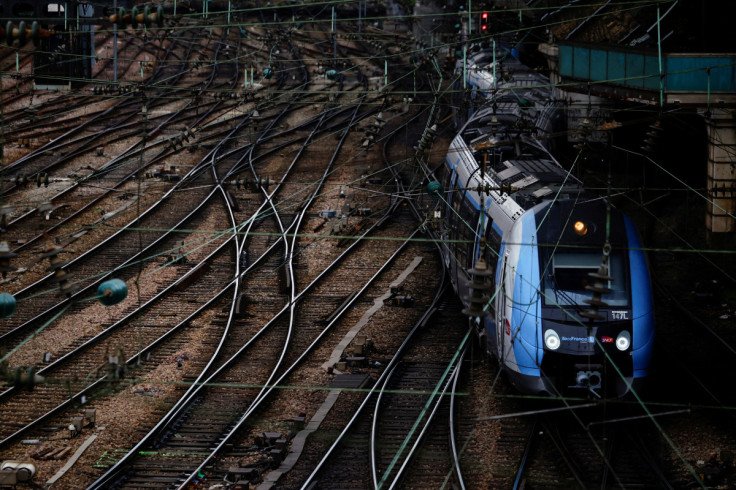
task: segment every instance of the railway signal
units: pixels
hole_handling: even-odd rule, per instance
[[[489,16],[488,12],[482,12],[480,15],[480,20],[479,27],[481,35],[488,35],[489,31],[488,26]]]

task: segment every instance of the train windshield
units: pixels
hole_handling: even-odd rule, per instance
[[[592,298],[593,293],[584,287],[588,285],[593,285],[595,281],[588,274],[597,272],[602,260],[601,250],[573,249],[558,249],[553,255],[543,262],[548,268],[543,272],[544,280],[544,303],[549,306],[587,306],[584,300]],[[613,307],[629,307],[629,299],[628,277],[626,271],[624,254],[613,251],[609,257],[609,276],[614,279],[605,282],[605,287],[612,291],[601,296],[602,301]]]

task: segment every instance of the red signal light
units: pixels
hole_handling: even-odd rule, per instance
[[[486,19],[488,18],[488,14],[487,12],[483,12],[482,15],[482,19]]]

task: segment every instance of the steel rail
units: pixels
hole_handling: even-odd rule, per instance
[[[512,486],[513,490],[519,490],[524,488],[524,483],[523,476],[534,448],[540,436],[539,428],[539,423],[535,422],[533,426],[519,464],[514,482]]]
[[[585,488],[586,484],[584,476],[580,471],[580,467],[575,460],[572,453],[565,443],[562,439],[561,434],[552,427],[547,420],[543,420],[541,424],[545,432],[551,439],[560,456],[581,488]],[[611,466],[610,470],[614,470],[606,459],[606,466]]]
[[[177,287],[186,277],[197,268],[193,268],[190,272],[183,276],[150,299],[137,310],[130,313],[88,341],[38,371],[37,374],[41,375],[55,367],[62,364],[80,353],[85,349],[102,341],[115,331],[129,323],[133,318],[152,306],[157,301]],[[106,385],[109,377],[105,374],[40,417],[30,422],[12,434],[0,441],[0,449],[4,448],[26,433],[38,427],[43,423],[59,413],[84,396],[92,394],[97,388]],[[125,365],[132,365],[148,352],[159,346],[162,342],[185,327],[198,315],[221,298],[237,281],[233,280],[208,300],[203,305],[146,347],[142,349],[127,360]],[[229,244],[226,242],[219,247],[200,262],[200,264],[205,263]],[[0,393],[2,401],[17,390],[14,387]]]
[[[417,332],[425,326],[431,317],[435,313],[437,304],[447,288],[446,275],[444,274],[431,303],[417,322],[394,354],[381,375],[376,381],[373,387],[367,392],[366,396],[361,404],[330,447],[325,452],[320,460],[310,475],[302,484],[302,490],[310,489],[315,482],[316,477],[329,458],[352,428],[355,423],[377,391],[377,387],[385,382],[386,377],[395,367],[399,361],[397,360],[404,351]]]
[[[89,487],[90,489],[99,488],[106,488],[117,479],[123,468],[137,451],[142,449],[168,425],[171,421],[178,417],[185,411],[187,403],[197,397],[201,390],[217,376],[233,364],[289,309],[288,303],[270,320],[244,345],[218,368],[206,376],[200,375],[188,390],[160,421],[119,461]],[[298,302],[321,281],[324,277],[356,248],[361,242],[362,238],[368,235],[384,223],[380,221],[367,229],[364,234],[353,242],[302,291],[296,295],[294,302]],[[282,236],[264,253],[262,257],[268,255],[278,244],[282,238]],[[241,274],[241,278],[258,265],[257,260],[245,271]],[[214,361],[214,355],[211,361],[202,373],[208,372],[210,366]],[[346,310],[351,305],[345,305]],[[249,221],[253,221],[252,217]]]
[[[467,340],[472,332],[469,330],[465,337],[463,343],[458,347],[463,349],[458,358],[458,351],[450,362],[445,373],[444,385],[438,394],[439,385],[443,382],[443,379],[438,380],[437,385],[429,400],[426,403],[424,408],[417,418],[412,430],[416,428],[434,398],[434,407],[427,418],[416,440],[394,478],[389,487],[390,489],[394,489],[399,485],[408,466],[416,450],[420,447],[427,432],[433,423],[436,414],[447,393],[449,387],[456,378],[456,373],[459,372],[459,366],[467,351]],[[451,368],[453,370],[451,375],[447,377]],[[406,437],[406,441],[411,436],[411,432]]]
[[[168,419],[172,418],[168,416],[164,418],[166,418]],[[186,395],[184,398],[183,396],[181,400],[184,400],[182,399],[186,398]],[[157,427],[161,426],[161,424],[158,424]],[[251,220],[253,219],[249,220],[251,222],[254,220]],[[286,234],[282,235],[282,237],[286,236],[284,235]],[[280,240],[281,239],[277,240],[280,241]],[[275,243],[274,246],[276,245]],[[306,209],[306,208],[305,207],[305,209]],[[280,238],[281,238],[281,237],[280,236]],[[272,249],[272,248],[271,247],[271,249]],[[282,311],[283,311],[283,310],[282,309]],[[227,363],[226,364],[227,366]],[[223,367],[224,367],[224,366],[223,365]],[[201,385],[200,384],[200,386],[201,386]],[[170,413],[171,415],[171,412]],[[152,432],[153,432],[153,431],[152,430]]]
[[[252,404],[238,422],[230,429],[228,433],[213,452],[210,457],[195,470],[178,488],[183,489],[192,479],[197,472],[201,470],[211,461],[213,456],[221,450],[230,439],[250,418],[260,406],[263,401],[279,387],[283,380],[293,372],[296,368],[304,359],[316,346],[338,321],[352,306],[357,300],[373,283],[393,262],[410,242],[411,238],[416,234],[416,230],[394,253],[364,285],[352,299],[344,304],[342,310],[326,325],[322,331],[294,362],[291,366],[287,368],[281,376],[271,385],[264,387],[266,390],[264,394]]]
[[[208,464],[222,449],[239,427],[243,425],[255,408],[271,393],[273,388],[268,388],[284,361],[289,345],[294,326],[297,301],[293,268],[293,251],[297,236],[296,232],[292,238],[292,246],[286,248],[287,260],[291,281],[289,308],[289,325],[286,339],[283,344],[283,349],[277,362],[264,386],[251,404],[245,415],[241,419],[220,442],[207,458],[194,470],[180,487],[184,486],[194,478],[198,471]],[[348,132],[345,130],[323,173],[320,183],[316,185],[309,199],[304,203],[298,217],[292,224],[298,229],[307,210],[320,191],[343,145]],[[291,170],[311,138],[311,134],[294,158],[288,170]],[[360,103],[353,112],[352,118],[347,128],[351,128],[354,123],[355,117],[359,110]],[[277,188],[267,198],[273,207],[272,197],[276,194]],[[324,116],[317,125],[315,132],[324,120]],[[340,315],[339,315],[328,325],[328,329]],[[284,373],[275,384],[284,378]],[[257,176],[251,162],[251,168]]]
[[[173,408],[169,412],[138,444],[136,447],[142,447],[145,442],[161,430],[163,430],[170,421],[177,417],[180,412],[199,391],[199,388],[194,389],[190,388],[180,399]],[[223,146],[223,144],[230,138],[226,138],[221,144],[217,150],[210,153],[210,157],[212,161],[211,167],[217,182],[217,187],[224,196],[225,192],[222,186],[222,180],[218,176],[214,165],[217,153]],[[256,266],[258,261],[264,258],[280,243],[282,239],[286,242],[286,233],[291,227],[284,230],[282,225],[282,234],[268,250],[247,269],[249,270]],[[119,467],[123,466],[124,461],[121,460],[112,468],[103,477],[109,481],[117,477]],[[210,362],[200,375],[197,380],[198,381],[202,378],[216,358],[224,341],[225,336],[223,336],[216,352],[212,357]],[[233,301],[226,324],[228,329],[232,322],[235,302]],[[233,280],[236,288],[236,293],[239,288],[239,279],[244,276],[247,271],[245,271],[241,274],[237,275]],[[241,233],[242,225],[240,229],[236,229],[232,236],[237,241],[237,236]],[[230,363],[227,362],[216,371],[209,379]],[[255,145],[252,145],[246,153],[251,155],[252,160],[252,151]],[[228,204],[228,209],[230,209],[232,223],[235,219],[231,209]],[[243,240],[244,244],[250,229],[250,224]],[[282,116],[290,106],[290,104],[281,112]],[[246,222],[251,224],[256,220],[252,218]],[[269,129],[274,126],[275,120],[269,125]],[[238,261],[241,254],[237,252]],[[199,387],[204,386],[206,382],[199,385]],[[125,464],[129,458],[125,457]],[[261,204],[262,209],[266,203]],[[197,386],[197,381],[193,386]],[[128,454],[131,454],[135,451],[132,451]],[[317,127],[312,134],[318,129]],[[231,154],[227,152],[225,155]],[[239,261],[238,263],[238,271],[239,269]],[[232,297],[235,298],[236,294]],[[259,141],[264,138],[262,137]],[[249,342],[246,346],[250,344]]]
[[[14,249],[13,252],[18,253],[34,244],[48,233],[66,226],[70,221],[79,216],[107,197],[112,192],[123,186],[139,172],[137,168],[123,177],[106,192],[90,200],[86,201],[84,205],[69,215],[58,221],[52,226],[48,228],[41,233],[29,239],[24,243]],[[117,157],[101,167],[91,174],[81,179],[77,180],[71,185],[56,194],[48,200],[52,202],[81,187],[88,185],[88,182],[96,179],[115,161],[120,157]],[[169,156],[174,152],[167,152],[169,146],[166,146],[156,155],[151,158],[146,166],[154,165],[159,161]],[[152,144],[145,148],[141,148],[130,153],[126,158],[133,158],[137,155],[155,146],[162,145],[167,145],[171,142],[167,139]],[[37,207],[21,215],[20,215],[10,222],[8,226],[16,225],[22,220],[30,217],[37,212]],[[129,150],[139,146],[138,142],[131,147],[123,152],[124,156]],[[181,110],[186,111],[186,107]]]
[[[29,320],[10,331],[0,336],[0,342],[27,329],[42,318],[57,311],[66,305],[80,298],[99,283],[124,267],[131,264],[145,252],[153,248],[169,235],[176,226],[160,236],[147,246],[107,273],[100,276],[94,282]],[[156,210],[185,185],[189,183],[189,176],[194,175],[199,168],[199,164],[193,167],[187,174],[161,197],[157,202],[105,240],[97,244],[68,263],[65,267],[70,267],[96,252],[101,248],[117,239],[122,234],[133,228],[143,218]],[[33,289],[38,287],[55,274],[52,272],[15,294],[16,299],[27,293]],[[250,118],[246,115],[232,132],[239,131],[241,127]],[[177,226],[191,218],[196,209],[182,219]],[[208,197],[217,190],[213,188],[204,200],[208,199]]]
[[[378,417],[377,412],[380,406],[383,396],[387,389],[388,384],[392,377],[396,369],[401,364],[401,360],[393,366],[388,374],[385,378],[378,393],[375,404],[374,415],[372,418],[371,431],[371,436],[369,440],[369,459],[371,466],[371,473],[373,481],[373,487],[378,489],[379,483],[377,472],[377,463],[376,452],[375,435],[377,432]]]
[[[462,358],[458,361],[458,366],[455,372],[450,400],[449,430],[450,434],[451,453],[455,472],[456,478],[461,490],[465,490],[466,488],[460,464],[460,460],[457,443],[457,436],[455,432],[456,423],[455,420],[455,404],[456,400],[457,386],[465,356],[465,352]]]

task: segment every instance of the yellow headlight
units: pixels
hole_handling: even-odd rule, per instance
[[[579,235],[582,236],[586,234],[587,234],[588,230],[587,226],[584,222],[580,221],[576,221],[574,225],[575,232]]]

